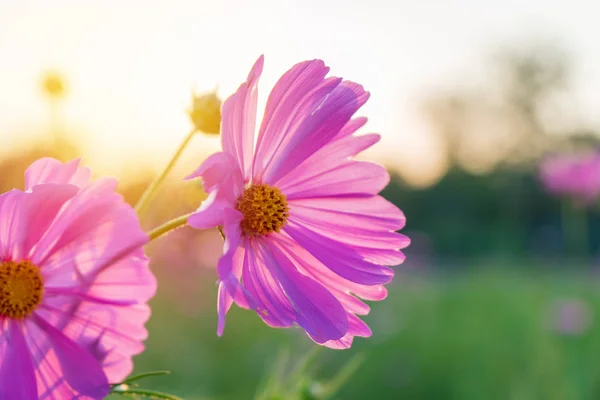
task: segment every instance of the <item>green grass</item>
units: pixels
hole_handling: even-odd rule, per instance
[[[391,287],[388,299],[381,303],[373,303],[371,314],[366,319],[375,333],[371,339],[356,339],[353,349],[345,351],[322,350],[306,372],[314,379],[303,387],[331,379],[344,364],[359,353],[365,357],[362,366],[333,398],[340,399],[499,399],[600,399],[600,328],[595,322],[582,335],[563,335],[549,329],[548,317],[554,301],[561,298],[577,298],[588,303],[594,315],[600,315],[600,282],[588,274],[519,273],[514,270],[504,272],[476,272],[445,276],[419,277],[399,276]],[[222,338],[216,337],[216,312],[213,308],[215,296],[213,285],[205,285],[204,311],[197,317],[188,317],[160,292],[153,304],[154,314],[148,326],[151,334],[146,351],[136,359],[136,372],[167,369],[172,375],[152,378],[142,383],[144,387],[172,393],[187,399],[252,399],[258,387],[271,374],[278,355],[287,350],[293,362],[298,361],[314,346],[298,329],[279,330],[266,327],[253,313],[233,308],[228,317],[228,325]]]

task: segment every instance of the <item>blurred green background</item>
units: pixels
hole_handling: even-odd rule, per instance
[[[350,351],[318,350],[300,329],[277,330],[266,327],[255,314],[232,307],[223,338],[216,337],[216,263],[223,243],[216,231],[197,232],[185,227],[147,247],[159,283],[145,352],[135,358],[135,373],[167,369],[173,373],[140,381],[141,387],[172,393],[186,399],[304,399],[466,399],[600,399],[600,259],[600,214],[596,205],[572,210],[565,200],[548,195],[538,180],[538,163],[546,153],[596,150],[600,144],[599,97],[600,65],[594,4],[576,1],[559,5],[535,1],[494,3],[489,1],[367,3],[260,1],[251,7],[240,1],[220,3],[177,1],[168,7],[139,2],[108,2],[105,7],[64,0],[52,4],[36,1],[19,4],[0,0],[0,52],[10,61],[0,65],[0,190],[22,187],[24,169],[39,156],[52,156],[65,160],[81,156],[97,175],[109,173],[120,177],[120,192],[133,205],[191,125],[186,114],[193,82],[206,91],[221,83],[217,93],[226,98],[243,79],[253,60],[263,51],[273,63],[260,85],[263,99],[280,72],[304,58],[323,57],[335,73],[363,82],[373,95],[364,113],[371,119],[364,132],[381,131],[383,141],[364,157],[385,163],[393,178],[382,194],[401,208],[408,218],[405,233],[413,241],[384,302],[375,303],[365,320],[373,330],[373,338],[356,340]],[[198,183],[179,180],[219,146],[218,137],[197,136],[142,223],[148,229],[196,208],[205,196]]]

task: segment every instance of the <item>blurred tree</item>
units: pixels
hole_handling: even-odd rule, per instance
[[[425,118],[445,144],[451,166],[446,175],[433,187],[418,190],[410,187],[396,176],[382,194],[402,208],[408,217],[407,234],[411,237],[411,231],[424,232],[435,261],[445,264],[464,264],[465,260],[481,257],[503,259],[534,258],[551,264],[560,260],[559,256],[577,257],[582,255],[565,251],[560,216],[560,201],[549,196],[537,181],[537,161],[546,152],[590,149],[599,146],[598,132],[580,121],[569,106],[574,103],[570,88],[571,64],[566,52],[552,45],[535,44],[504,48],[493,54],[485,71],[483,83],[478,83],[474,76],[449,90],[431,94],[422,104]],[[591,211],[589,230],[593,252],[599,251],[600,233],[599,216]],[[423,247],[416,243],[406,250],[408,267],[413,259],[411,253]],[[415,241],[424,236],[416,234]]]
[[[570,116],[559,105],[557,99],[569,95],[570,64],[565,52],[555,47],[538,45],[501,49],[490,61],[490,67],[486,72],[486,83],[480,86],[470,81],[448,92],[434,93],[423,102],[423,110],[426,118],[438,135],[444,139],[451,163],[472,173],[485,173],[502,164],[514,165],[520,168],[530,167],[546,152],[572,146],[573,134],[584,133],[587,142],[597,144],[598,138],[588,134],[590,130],[578,126],[562,127],[563,131],[556,132],[555,120],[567,120]],[[548,122],[548,115],[552,115],[552,120]]]

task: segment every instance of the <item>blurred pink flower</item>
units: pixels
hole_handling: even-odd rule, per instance
[[[556,154],[545,157],[540,164],[540,179],[548,191],[553,194],[559,196],[569,197],[581,204],[588,204],[596,200],[600,195],[600,153],[595,152],[586,154]]]
[[[558,333],[568,335],[580,335],[588,330],[592,321],[592,313],[590,308],[587,303],[577,299],[561,299],[554,302],[552,307],[550,316],[551,328]]]
[[[222,136],[223,151],[212,155],[189,178],[201,177],[208,197],[188,223],[199,230],[223,225],[226,238],[224,252],[217,265],[219,281],[218,308],[219,319],[218,334],[222,334],[226,314],[233,302],[244,308],[253,309],[271,327],[301,326],[315,342],[333,348],[349,348],[355,336],[369,337],[372,331],[356,315],[368,314],[370,308],[355,296],[369,300],[383,300],[388,293],[382,284],[392,281],[394,271],[387,266],[403,263],[405,256],[400,250],[409,244],[409,238],[394,232],[405,225],[402,211],[377,194],[389,183],[389,173],[379,164],[352,160],[354,156],[379,141],[378,134],[352,135],[366,122],[365,118],[350,119],[370,96],[361,85],[334,77],[325,78],[329,70],[321,60],[304,61],[294,66],[282,76],[270,93],[255,149],[254,141],[257,101],[257,83],[263,67],[262,55],[250,72],[247,79],[223,105]]]
[[[90,182],[90,170],[79,166],[78,160],[64,164],[46,157],[35,162],[25,172],[25,192],[16,189],[0,195],[0,367],[0,399],[70,399],[81,398],[102,399],[108,395],[109,383],[122,381],[132,371],[132,356],[143,351],[142,341],[148,336],[144,326],[151,312],[145,303],[155,294],[156,284],[142,248],[149,238],[141,229],[135,212],[115,191],[117,181],[105,178]]]

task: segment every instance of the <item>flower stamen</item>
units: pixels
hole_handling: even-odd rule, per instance
[[[43,280],[39,268],[29,261],[13,262],[15,261],[5,261],[0,263],[0,317],[6,317],[14,319],[22,319],[31,314],[37,307],[41,303],[43,294]]]
[[[263,184],[258,185],[253,185],[245,189],[244,193],[238,200],[237,209],[245,216],[241,223],[242,230],[245,235],[250,237],[258,235],[265,235],[269,233],[275,232],[279,233],[287,221],[289,214],[289,209],[285,195],[278,188]]]

